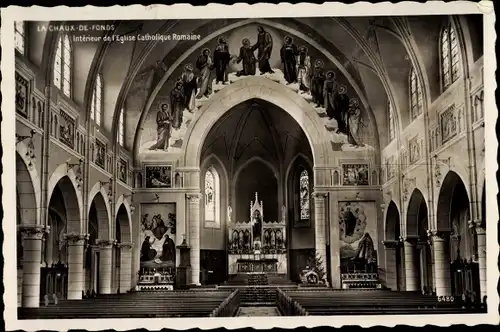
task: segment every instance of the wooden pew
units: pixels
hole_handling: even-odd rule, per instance
[[[240,306],[234,294],[231,298],[231,302],[227,301],[226,305],[221,307],[225,300],[231,295],[231,291],[183,291],[181,292],[155,292],[103,295],[94,299],[72,300],[61,300],[58,305],[51,305],[47,307],[33,308],[19,308],[19,318],[23,319],[86,318],[124,318],[167,317],[208,317],[218,308],[217,314],[222,315],[233,313]]]

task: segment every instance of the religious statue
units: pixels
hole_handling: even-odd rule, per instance
[[[176,129],[180,128],[182,124],[183,113],[185,105],[185,101],[184,90],[183,82],[179,80],[176,82],[175,87],[170,94],[170,100],[171,112],[173,116],[172,127]]]
[[[308,92],[310,88],[310,76],[311,68],[310,57],[308,54],[308,50],[306,46],[301,46],[298,53],[297,58],[297,81],[299,84],[299,90],[304,92]]]
[[[256,240],[260,240],[261,236],[262,226],[262,222],[260,213],[257,209],[254,213],[254,214],[252,217],[252,229],[254,242]]]
[[[227,210],[228,218],[228,223],[231,223],[232,214],[232,210],[231,206],[228,206],[228,212]]]
[[[363,121],[357,99],[351,99],[349,107],[348,118],[348,138],[350,143],[357,146],[364,146],[361,140],[360,133],[360,129],[363,125]]]
[[[313,72],[311,84],[311,93],[313,101],[316,105],[316,107],[324,106],[324,101],[323,88],[325,80],[324,65],[323,60],[317,60],[314,67]]]
[[[269,73],[273,75],[274,71],[271,68],[269,61],[271,54],[273,45],[273,41],[270,33],[264,30],[263,26],[259,26],[258,29],[257,43],[251,47],[254,50],[258,50],[258,54],[259,68],[261,74]]]
[[[184,68],[184,71],[181,76],[181,79],[183,83],[184,95],[184,106],[188,111],[193,112],[196,106],[195,103],[195,98],[197,91],[197,87],[196,76],[193,72],[193,67],[191,64],[187,64]]]
[[[237,63],[243,62],[243,69],[237,72],[237,76],[246,76],[255,75],[256,69],[256,59],[251,45],[249,39],[246,38],[242,40],[242,45],[240,48],[239,56],[237,57],[236,62]]]
[[[281,211],[281,219],[283,220],[281,220],[283,223],[286,222],[286,206],[283,205]]]
[[[200,73],[200,85],[198,94],[196,98],[209,97],[212,92],[212,75],[211,73],[214,67],[212,59],[210,56],[210,49],[206,48],[202,50],[202,51],[197,60],[196,65]]]
[[[297,81],[296,62],[297,59],[296,56],[298,52],[296,46],[293,42],[293,39],[289,36],[285,36],[284,43],[280,51],[281,61],[283,65],[283,69],[284,77],[288,85]]]
[[[166,103],[162,103],[160,109],[157,114],[156,120],[157,124],[157,143],[150,147],[150,150],[167,150],[169,145],[169,141],[171,133],[171,125],[172,117],[169,109],[169,105]]]
[[[221,83],[226,84],[227,80],[226,70],[228,63],[229,65],[230,57],[229,50],[226,39],[223,37],[218,38],[218,44],[215,49],[214,54],[214,59],[216,74],[216,83],[223,82]]]

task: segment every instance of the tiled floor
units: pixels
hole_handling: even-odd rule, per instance
[[[274,307],[241,307],[238,316],[244,317],[248,317],[253,316],[253,317],[272,316],[279,316],[278,308]]]

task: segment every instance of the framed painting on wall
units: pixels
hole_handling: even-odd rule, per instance
[[[345,186],[369,185],[368,168],[368,164],[342,164],[343,176],[343,180],[342,184]]]
[[[163,166],[146,166],[145,169],[146,188],[172,188],[172,165],[165,165]]]

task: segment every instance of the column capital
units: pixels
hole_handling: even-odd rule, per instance
[[[42,225],[18,225],[18,229],[21,233],[23,239],[40,240],[42,240],[46,234],[50,231],[50,227],[48,226],[46,227]]]
[[[64,233],[64,238],[70,246],[71,245],[84,245],[85,241],[87,241],[89,238],[89,234],[73,233],[66,233],[65,235]]]
[[[101,248],[110,248],[117,243],[116,242],[116,241],[112,239],[98,239],[97,241],[96,239],[96,244]]]
[[[403,242],[403,244],[407,243],[413,246],[416,246],[419,240],[419,237],[414,235],[409,235],[405,237],[401,236],[400,237],[400,242]]]
[[[440,230],[427,230],[427,234],[430,239],[432,239],[432,242],[440,242],[445,241],[447,236],[451,233],[451,230],[447,229],[444,229]]]
[[[324,191],[314,191],[312,194],[313,198],[318,199],[326,199],[328,195],[328,192]]]
[[[133,242],[130,242],[126,243],[117,243],[117,247],[123,249],[132,249],[134,247],[134,243]]]
[[[385,249],[395,249],[400,246],[400,244],[401,242],[397,240],[386,240],[382,241],[383,245],[384,245]]]
[[[202,195],[200,194],[202,193],[187,193],[186,196],[186,198],[190,201],[194,203],[199,203],[200,200]]]
[[[475,219],[477,220],[469,220],[468,223],[470,229],[474,228],[477,234],[479,235],[483,235],[487,232],[486,231],[483,221],[479,219]]]

